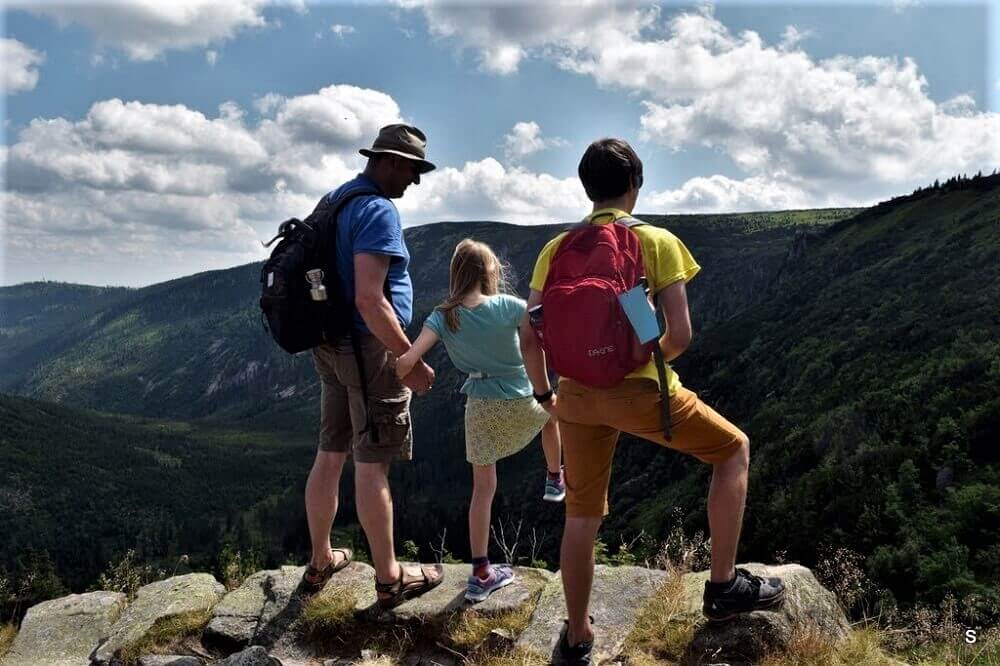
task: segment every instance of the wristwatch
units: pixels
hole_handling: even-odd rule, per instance
[[[552,399],[554,393],[551,388],[543,394],[533,393],[533,396],[539,404],[544,404],[548,402]]]

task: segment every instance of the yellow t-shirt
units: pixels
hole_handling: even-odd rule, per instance
[[[646,224],[632,228],[640,239],[646,275],[652,293],[657,293],[666,287],[678,281],[688,282],[701,269],[682,242],[668,230]],[[541,292],[545,284],[552,256],[568,232],[563,232],[547,243],[538,256],[530,284],[530,289]],[[629,215],[621,210],[608,208],[597,211],[587,218],[590,223],[599,224],[609,223]],[[626,378],[648,378],[659,384],[657,370],[651,355],[648,363],[629,374]],[[669,394],[674,395],[681,385],[678,375],[667,363],[666,372]]]

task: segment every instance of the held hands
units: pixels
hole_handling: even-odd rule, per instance
[[[434,370],[423,361],[419,361],[414,367],[411,363],[412,370],[404,376],[401,376],[401,381],[408,387],[419,395],[425,394],[431,389],[435,376]],[[399,374],[399,366],[397,363],[397,374]]]
[[[395,365],[396,376],[402,381],[411,372],[416,364],[418,358],[411,350],[397,357]]]

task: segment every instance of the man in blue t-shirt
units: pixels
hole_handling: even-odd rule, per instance
[[[412,346],[403,329],[411,321],[413,294],[408,268],[409,259],[398,211],[390,199],[402,197],[409,184],[419,184],[421,175],[436,167],[425,159],[426,137],[418,128],[402,124],[383,126],[371,149],[359,151],[369,159],[364,172],[326,196],[334,199],[344,191],[361,188],[378,193],[352,198],[339,212],[336,225],[336,267],[346,302],[354,302],[355,347],[349,338],[312,349],[322,388],[320,446],[306,485],[306,508],[313,553],[301,583],[306,592],[317,593],[334,573],[350,563],[351,550],[331,547],[330,532],[337,509],[340,477],[348,455],[354,455],[357,514],[369,543],[375,570],[379,605],[388,608],[435,587],[444,579],[441,565],[401,566],[394,554],[391,495],[387,477],[390,462],[412,459],[412,438],[409,408],[411,389],[420,393],[430,390],[435,372],[422,361],[401,382],[395,375],[395,359]]]

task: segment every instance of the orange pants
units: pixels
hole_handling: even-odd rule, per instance
[[[627,379],[612,389],[595,389],[564,378],[560,381],[558,395],[558,412],[565,467],[567,516],[600,517],[608,514],[607,498],[613,457],[620,432],[625,432],[694,456],[704,462],[712,464],[724,461],[739,449],[746,437],[742,431],[700,400],[695,393],[682,387],[670,398],[671,440],[667,442],[662,431],[659,388],[649,379]]]

